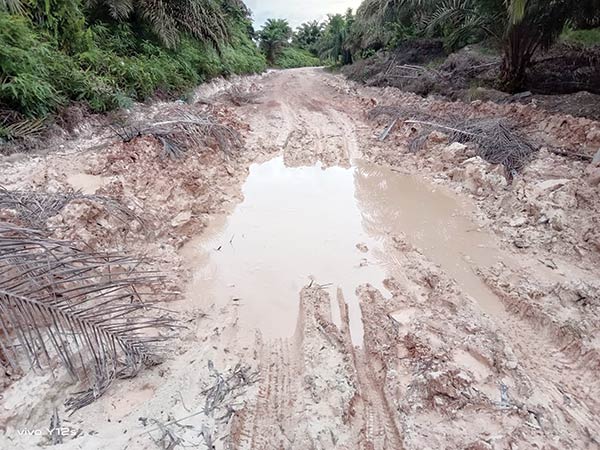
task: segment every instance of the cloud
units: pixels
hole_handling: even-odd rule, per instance
[[[246,0],[245,3],[250,8],[253,13],[254,25],[258,30],[268,18],[278,18],[287,19],[291,26],[295,28],[302,23],[312,20],[324,20],[328,14],[343,13],[349,8],[356,9],[360,4],[362,0],[298,0],[294,1],[276,0]]]

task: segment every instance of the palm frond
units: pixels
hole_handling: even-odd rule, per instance
[[[532,157],[536,150],[535,146],[525,138],[521,134],[513,124],[506,118],[484,118],[466,119],[458,116],[448,115],[442,118],[425,111],[411,107],[390,105],[377,107],[370,111],[368,116],[371,120],[381,116],[390,117],[394,126],[400,119],[412,126],[418,126],[421,130],[409,141],[409,149],[414,152],[418,150],[426,141],[431,131],[436,130],[446,133],[451,142],[472,143],[477,146],[477,154],[482,158],[492,164],[502,164],[506,170],[507,178],[511,179]],[[389,125],[381,136],[381,140],[385,139],[393,127]]]
[[[45,128],[45,119],[41,118],[39,119],[26,119],[4,125],[0,124],[0,136],[4,136],[7,140],[20,139],[40,134]]]
[[[510,21],[513,25],[515,25],[521,22],[525,16],[525,12],[528,0],[504,0],[507,10]]]
[[[0,11],[6,11],[12,14],[25,14],[25,8],[23,2],[20,0],[0,0]]]
[[[166,338],[158,331],[174,326],[174,321],[151,302],[143,300],[145,287],[157,281],[157,274],[141,271],[138,261],[116,255],[84,252],[76,249],[72,243],[50,239],[37,231],[0,223],[0,348],[10,366],[21,367],[25,356],[32,369],[45,369],[59,362],[73,377],[86,385],[85,389],[74,394],[65,404],[71,412],[89,404],[104,393],[114,379],[132,377],[145,365],[153,363],[153,348]]]
[[[164,155],[175,160],[182,156],[186,150],[194,148],[216,147],[228,156],[236,149],[242,148],[243,142],[240,133],[228,126],[221,123],[211,115],[198,113],[182,107],[164,111],[154,117],[152,122],[143,126],[134,123],[130,126],[139,135],[153,136],[161,141],[164,151]],[[129,136],[131,133],[121,133]]]
[[[112,198],[99,195],[84,194],[80,192],[58,192],[54,193],[39,191],[9,190],[0,185],[0,208],[14,211],[21,222],[27,226],[42,230],[46,228],[46,221],[56,215],[68,204],[76,200],[87,200],[100,204],[111,214],[125,224],[134,220],[144,227],[144,221],[133,211]]]
[[[229,28],[230,18],[227,11],[234,9],[240,11],[240,2],[232,0],[226,4],[217,0],[183,0],[179,1],[161,0],[143,0],[139,1],[127,0],[88,0],[88,7],[102,7],[116,20],[129,20],[133,16],[140,18],[148,25],[165,46],[173,48],[180,42],[182,35],[186,33],[215,46],[218,50],[222,43],[230,38]]]

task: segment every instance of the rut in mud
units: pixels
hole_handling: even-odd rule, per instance
[[[186,326],[179,344],[162,365],[116,385],[109,394],[70,418],[68,424],[83,431],[80,437],[65,442],[67,448],[154,448],[173,443],[201,448],[247,449],[347,449],[384,450],[434,448],[597,448],[600,410],[599,361],[597,337],[600,301],[593,291],[599,269],[559,246],[549,252],[538,225],[495,226],[492,210],[511,204],[512,188],[502,182],[497,170],[474,158],[458,158],[465,148],[450,145],[434,133],[422,154],[410,154],[398,140],[377,141],[382,126],[367,121],[366,109],[382,102],[407,102],[425,110],[449,107],[390,90],[358,87],[320,69],[280,71],[243,81],[261,89],[260,102],[222,109],[221,113],[243,128],[247,146],[236,158],[224,160],[206,154],[180,162],[154,162],[153,141],[141,140],[92,157],[52,157],[14,167],[14,186],[19,186],[18,176],[35,183],[84,187],[87,192],[113,192],[153,213],[148,223],[157,230],[155,239],[123,236],[118,244],[145,251],[169,270],[181,295],[168,306],[179,311]],[[28,442],[14,433],[23,421],[33,428],[43,422],[60,397],[45,378],[29,374],[6,389],[2,410],[7,445],[27,448]],[[102,227],[111,225],[98,210],[80,205],[54,219],[65,235],[75,222],[83,239],[117,245]],[[557,192],[571,181],[548,183],[543,170],[536,166],[515,189],[526,198],[527,186],[552,185]],[[565,225],[563,244],[574,238],[582,249],[593,241],[574,237]],[[581,202],[589,188],[572,178]],[[574,208],[573,217],[585,224],[588,216]],[[583,173],[583,166],[573,162],[567,173]],[[36,180],[32,173],[45,166],[45,180]],[[516,238],[529,240],[529,246],[509,245]],[[540,163],[551,165],[553,156],[540,156]],[[555,140],[565,136],[546,125]],[[32,393],[20,398],[23,386],[30,386]],[[476,111],[476,106],[464,105],[466,115]],[[532,233],[513,236],[514,228]]]

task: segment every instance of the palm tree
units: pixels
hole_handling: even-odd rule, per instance
[[[319,44],[319,56],[324,59],[330,59],[336,63],[347,64],[352,63],[352,54],[348,42],[349,32],[355,19],[350,8],[345,15],[338,14],[334,15],[330,15],[328,21],[325,26],[322,37]]]
[[[268,19],[262,29],[258,33],[260,47],[266,56],[267,60],[272,65],[283,48],[288,45],[293,33],[286,19]]]
[[[501,85],[507,90],[515,91],[523,87],[527,71],[533,56],[538,49],[546,49],[555,42],[567,23],[574,22],[580,25],[598,25],[600,21],[600,0],[366,0],[357,17],[361,22],[370,21],[370,28],[383,30],[389,22],[409,21],[417,24],[423,34],[443,37],[448,47],[455,48],[486,37],[492,37],[500,43],[503,49],[503,58],[500,76]]]
[[[503,49],[503,57],[500,76],[500,82],[503,88],[511,92],[517,91],[524,86],[527,70],[536,51],[549,48],[556,40],[568,22],[575,20],[579,22],[596,23],[600,22],[600,0],[451,0],[438,2],[431,13],[424,20],[427,30],[430,34],[441,29],[449,30],[447,38],[450,43],[455,44],[466,37],[482,31],[500,42]],[[415,4],[424,0],[406,0]]]
[[[178,44],[184,32],[200,40],[208,42],[219,48],[220,44],[229,38],[229,24],[228,19],[232,10],[246,10],[242,2],[238,0],[86,0],[86,7],[95,12],[96,16],[103,17],[107,16],[117,21],[140,21],[148,25],[165,46],[172,48]]]
[[[317,42],[321,39],[323,31],[323,25],[317,21],[311,21],[302,24],[298,27],[293,37],[293,44],[298,47],[307,50],[316,56],[318,55]]]
[[[6,11],[12,14],[20,14],[24,13],[24,8],[23,3],[19,0],[0,0],[0,11]]]

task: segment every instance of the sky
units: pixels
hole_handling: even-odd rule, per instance
[[[255,29],[260,29],[266,20],[270,18],[280,18],[287,19],[290,24],[294,29],[303,22],[314,20],[322,20],[326,18],[328,13],[343,13],[349,8],[356,9],[360,4],[362,0],[253,0],[245,0],[245,4],[249,7],[253,14],[254,24]]]

